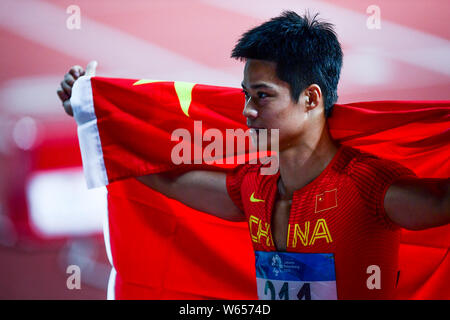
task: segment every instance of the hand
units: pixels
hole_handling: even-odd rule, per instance
[[[65,111],[68,115],[73,116],[73,112],[72,107],[70,103],[71,94],[72,92],[72,88],[75,82],[79,77],[84,75],[89,76],[95,76],[95,73],[97,65],[97,61],[91,61],[87,66],[85,71],[81,66],[77,65],[71,67],[69,71],[64,76],[64,78],[60,85],[60,86],[57,90],[58,97],[62,102]]]

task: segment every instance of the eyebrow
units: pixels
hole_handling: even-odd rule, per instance
[[[251,89],[258,89],[262,88],[271,89],[275,90],[275,87],[272,86],[265,83],[257,83],[250,86]],[[241,85],[244,89],[247,89],[245,85],[242,82]]]

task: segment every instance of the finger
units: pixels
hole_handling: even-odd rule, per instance
[[[71,95],[71,86],[70,86],[66,83],[63,81],[61,82],[61,86],[65,93],[70,97]]]
[[[70,73],[66,73],[68,74],[65,74],[64,78],[64,82],[70,86],[74,86],[73,85],[75,81],[74,76],[73,77]]]
[[[86,76],[89,76],[94,77],[96,72],[96,68],[98,64],[96,60],[89,62],[86,68]]]
[[[57,94],[60,100],[63,102],[69,99],[69,97],[64,91],[62,88],[60,88],[57,90]]]
[[[76,65],[72,67],[71,68],[68,73],[69,73],[76,79],[85,73],[82,67],[78,65]]]
[[[63,106],[65,111],[68,115],[73,116],[73,112],[70,101],[71,100],[67,100],[63,102]]]
[[[80,67],[80,69],[76,69],[76,70],[70,72],[69,70],[69,72],[73,77],[74,75],[75,80],[79,78],[80,76],[84,76],[85,74],[85,70]]]

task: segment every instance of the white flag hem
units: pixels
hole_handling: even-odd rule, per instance
[[[81,76],[74,84],[72,90],[71,103],[74,115],[78,128],[78,137],[82,159],[84,175],[89,189],[105,186],[109,183],[103,156],[103,154],[94,106],[91,82],[91,77],[85,76]]]

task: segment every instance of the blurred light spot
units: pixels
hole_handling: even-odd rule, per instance
[[[390,81],[392,77],[392,73],[390,70],[389,62],[377,52],[357,52],[353,51],[346,55],[344,63],[344,69],[351,81],[351,82],[369,86],[383,85]]]
[[[61,103],[56,93],[56,91],[61,80],[62,75],[43,75],[39,76],[35,76],[15,78],[10,79],[2,83],[0,87],[0,104],[4,110],[11,114],[18,115],[64,115]]]
[[[19,148],[24,150],[28,150],[32,148],[36,140],[37,128],[35,120],[30,117],[24,117],[17,121],[13,129],[13,137],[14,141]]]
[[[93,234],[102,232],[103,220],[107,212],[106,187],[89,190],[87,188],[82,169],[65,169],[37,172],[30,179],[27,186],[27,195],[29,211],[31,223],[36,232],[42,235],[50,237],[55,236],[79,236]]]

